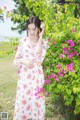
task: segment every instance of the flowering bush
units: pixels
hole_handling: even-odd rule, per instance
[[[79,27],[78,29],[75,29],[74,33],[72,28],[69,33],[66,36],[66,32],[64,31],[63,30],[64,36],[57,37],[52,40],[51,38],[49,41],[49,50],[48,48],[47,53],[45,59],[43,63],[45,75],[45,79],[47,80],[47,78],[49,82],[46,82],[45,80],[45,91],[49,93],[53,101],[54,101],[62,97],[62,101],[64,101],[65,105],[70,106],[74,106],[74,113],[77,114],[80,112],[80,79],[80,34],[76,39],[76,35],[78,35],[79,31],[80,26],[71,26],[74,27]],[[55,44],[51,44],[54,42],[55,42]],[[76,23],[75,21],[74,25]],[[69,31],[68,28],[67,31]]]

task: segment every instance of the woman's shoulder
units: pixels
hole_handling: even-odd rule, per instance
[[[19,41],[19,43],[23,44],[24,43],[27,41],[28,37],[22,37]]]

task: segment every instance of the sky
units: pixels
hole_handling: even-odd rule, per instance
[[[11,36],[15,37],[14,36],[18,37],[19,35],[19,37],[24,36],[26,36],[26,32],[27,31],[23,32],[23,34],[19,34],[17,31],[13,31],[11,30],[11,26],[16,26],[16,24],[12,24],[14,23],[8,18],[8,19],[5,18],[4,21],[5,22],[0,22],[0,36],[6,36],[13,37]],[[0,0],[0,8],[4,9],[4,7],[5,5],[8,11],[9,11],[13,9],[14,7],[15,9],[15,2],[12,0]],[[5,15],[3,16],[5,17]]]

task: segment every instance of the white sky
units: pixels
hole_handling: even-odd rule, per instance
[[[12,31],[11,28],[11,26],[17,26],[15,25],[14,25],[12,21],[11,22],[9,18],[7,19],[5,18],[4,22],[0,22],[0,36],[26,36],[26,32],[25,32],[21,35],[16,31]],[[0,9],[1,7],[3,9],[5,5],[8,11],[13,9],[14,8],[16,7],[14,6],[15,4],[13,0],[0,0]]]

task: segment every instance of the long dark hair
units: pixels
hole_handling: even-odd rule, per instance
[[[37,26],[40,30],[41,32],[42,29],[40,27],[42,20],[41,21],[38,17],[34,16],[32,16],[27,20],[26,25],[27,30],[28,29],[28,25],[32,23],[36,24],[35,25],[36,28]],[[28,30],[27,33],[28,35]]]

